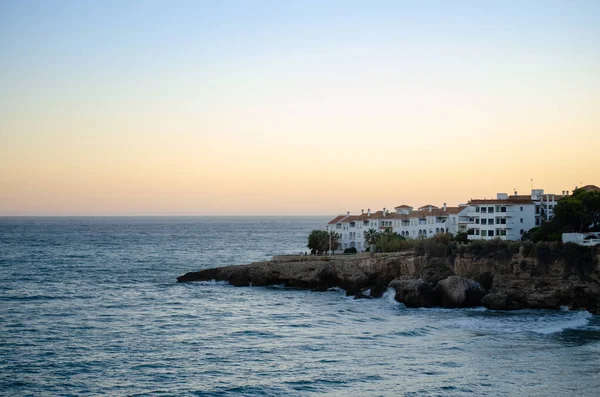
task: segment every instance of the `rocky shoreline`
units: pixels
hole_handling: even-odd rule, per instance
[[[396,253],[323,256],[285,256],[275,257],[270,261],[208,269],[187,273],[177,278],[178,282],[205,281],[209,280],[226,281],[235,286],[256,286],[279,285],[323,291],[333,287],[338,287],[359,298],[378,298],[390,287],[396,290],[395,299],[409,307],[440,307],[453,308],[482,306],[498,310],[509,310],[529,308],[546,309],[559,309],[562,305],[576,310],[586,310],[600,315],[600,250],[592,249],[588,263],[575,263],[564,258],[545,259],[525,256],[522,251],[510,257],[492,254],[480,257],[470,254],[457,255],[450,258],[443,258],[419,255],[412,251]]]

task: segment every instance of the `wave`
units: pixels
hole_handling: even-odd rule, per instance
[[[217,286],[230,285],[228,281],[227,281],[208,280],[204,281],[197,281],[193,283],[201,285],[206,286]]]
[[[520,311],[497,313],[499,312],[478,312],[464,313],[468,316],[448,320],[451,324],[458,328],[488,333],[500,333],[504,334],[529,333],[548,335],[562,332],[569,329],[575,329],[586,327],[593,316],[591,313],[584,311],[560,311],[532,310],[520,310]]]

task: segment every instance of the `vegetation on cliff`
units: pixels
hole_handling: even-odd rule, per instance
[[[534,228],[530,230],[523,235],[523,240],[530,240],[534,242],[543,241],[561,241],[562,233],[576,232],[580,233],[594,231],[600,231],[600,191],[588,191],[581,188],[575,190],[572,195],[563,198],[559,200],[555,209],[552,221],[546,222],[539,227]]]

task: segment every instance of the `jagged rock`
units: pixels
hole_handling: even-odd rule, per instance
[[[453,270],[449,265],[444,258],[429,258],[425,263],[419,274],[419,277],[430,284],[430,285],[435,286],[439,281],[455,274]]]
[[[357,294],[354,297],[355,300],[364,299],[372,299],[374,298],[369,295],[367,295],[361,292]]]
[[[487,308],[494,310],[508,310],[509,306],[509,299],[508,294],[501,292],[499,293],[491,293],[484,296],[481,301],[481,305]]]
[[[383,284],[375,284],[377,285],[372,286],[370,290],[370,296],[374,298],[380,298],[387,290],[387,286]]]
[[[436,305],[436,297],[433,289],[429,283],[421,279],[396,279],[389,283],[389,287],[394,288],[396,291],[395,300],[404,304],[408,307],[431,307]]]
[[[469,253],[460,254],[451,258],[438,258],[426,255],[417,255],[412,251],[369,255],[301,256],[288,256],[278,257],[271,261],[209,269],[184,274],[176,279],[181,282],[213,280],[228,281],[234,285],[263,285],[282,284],[286,286],[324,291],[332,287],[341,287],[353,295],[371,287],[371,296],[378,296],[383,286],[396,279],[421,279],[434,288],[433,304],[428,296],[428,288],[420,283],[413,285],[409,283],[398,298],[412,306],[438,305],[438,298],[443,298],[441,304],[446,307],[478,306],[484,290],[506,294],[507,298],[491,295],[483,303],[488,307],[512,309],[533,308],[555,308],[566,306],[572,309],[583,309],[600,314],[600,247],[590,249],[589,255],[579,257],[559,256],[543,263],[543,270],[537,257],[523,250],[511,256],[486,255],[482,257]],[[466,278],[459,282],[454,278],[453,273]],[[459,285],[450,289],[450,279]],[[410,295],[411,288],[415,291]]]
[[[452,308],[475,307],[481,305],[481,300],[485,294],[485,291],[481,285],[475,281],[458,276],[451,276],[437,283],[434,292],[439,296],[441,307]]]

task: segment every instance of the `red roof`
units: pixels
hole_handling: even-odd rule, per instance
[[[339,215],[332,220],[327,223],[330,224],[334,224],[338,223],[343,219],[347,217],[347,215]]]
[[[503,204],[507,205],[516,204],[533,204],[530,198],[512,198],[512,196],[507,199],[473,199],[469,201],[469,204]]]

